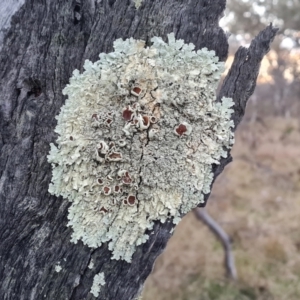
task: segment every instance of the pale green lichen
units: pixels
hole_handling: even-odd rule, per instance
[[[89,269],[93,269],[94,265],[94,263],[93,259],[91,259],[89,264],[88,267]]]
[[[51,150],[47,160],[52,163],[53,171],[52,182],[49,187],[49,192],[57,196],[61,195],[72,202],[69,212],[69,226],[73,227],[72,242],[81,240],[90,247],[95,248],[108,241],[109,247],[113,254],[113,259],[123,259],[130,261],[137,245],[147,242],[148,236],[146,230],[152,229],[155,219],[164,222],[171,217],[177,224],[182,216],[203,201],[204,195],[210,192],[210,187],[213,179],[212,164],[219,164],[221,157],[225,157],[234,140],[232,131],[233,123],[231,117],[233,101],[224,97],[221,102],[215,102],[215,91],[223,69],[223,63],[219,62],[213,51],[209,51],[205,48],[194,52],[194,44],[186,44],[181,40],[175,40],[174,34],[168,34],[168,44],[158,37],[152,38],[153,46],[145,48],[145,41],[130,39],[124,41],[120,39],[114,42],[114,53],[100,53],[100,60],[93,63],[87,60],[84,65],[85,71],[81,74],[75,69],[69,83],[62,93],[69,96],[57,117],[58,124],[55,130],[58,134],[57,145],[51,144]]]
[[[134,3],[137,10],[139,7],[140,7],[143,0],[133,0]]]
[[[62,268],[59,263],[55,266],[55,270],[58,274],[62,269]]]
[[[99,273],[94,276],[94,277],[92,286],[90,292],[91,293],[96,297],[100,296],[99,295],[100,289],[101,291],[101,286],[104,286],[105,284],[105,280],[104,273]]]

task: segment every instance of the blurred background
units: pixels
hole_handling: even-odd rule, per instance
[[[245,116],[236,132],[236,142],[232,150],[233,162],[228,165],[215,183],[206,208],[207,212],[231,239],[232,253],[237,274],[236,280],[229,277],[224,264],[224,250],[220,241],[208,226],[201,222],[194,211],[185,216],[177,227],[164,252],[157,260],[152,273],[147,280],[143,293],[143,300],[246,300],[250,299],[267,300],[300,300],[300,294],[300,0],[228,0],[226,13],[220,24],[224,29],[232,33],[229,39],[230,51],[227,67],[232,63],[234,54],[239,46],[248,46],[254,36],[262,29],[271,22],[280,28],[280,32],[273,44],[271,50],[262,64],[255,92],[248,103]]]

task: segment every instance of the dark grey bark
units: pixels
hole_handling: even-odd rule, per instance
[[[164,224],[157,222],[147,243],[138,247],[131,264],[124,261],[110,260],[111,254],[106,245],[94,251],[81,243],[75,244],[70,243],[71,229],[66,227],[68,203],[67,199],[58,198],[50,195],[47,190],[51,177],[51,168],[46,159],[49,149],[49,144],[56,139],[53,129],[56,125],[55,117],[66,100],[61,93],[74,69],[81,69],[85,59],[97,60],[100,52],[112,51],[112,44],[115,39],[132,37],[149,41],[153,35],[165,37],[167,33],[174,32],[176,37],[195,44],[197,49],[204,47],[215,50],[221,60],[225,60],[228,52],[227,37],[217,23],[225,8],[225,0],[144,0],[138,11],[130,0],[86,0],[82,1],[60,0],[43,1],[39,0],[26,0],[24,4],[13,17],[10,28],[6,30],[0,55],[0,254],[0,299],[6,300],[11,299],[93,299],[94,297],[89,293],[94,275],[100,271],[105,273],[106,283],[97,299],[106,299],[131,300],[137,295],[150,272],[156,258],[164,248],[170,236],[171,222]],[[270,43],[277,32],[271,25],[253,41],[249,49],[242,48],[238,51],[232,68],[224,82],[220,95],[233,97],[236,104],[234,118],[236,125],[243,115],[247,100],[253,91],[261,59],[267,53]],[[213,169],[216,177],[230,160],[230,156]],[[87,266],[92,258],[96,266],[91,270]],[[55,271],[55,266],[59,261],[62,269],[59,273]]]
[[[3,39],[3,37],[7,28],[9,27],[11,18],[14,13],[21,7],[25,0],[6,0],[0,2],[0,50],[1,50]]]

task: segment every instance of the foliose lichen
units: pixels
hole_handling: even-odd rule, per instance
[[[68,98],[57,118],[58,124],[54,132],[58,133],[57,146],[52,143],[48,159],[53,169],[52,182],[49,187],[49,193],[67,198],[72,204],[69,209],[69,226],[73,227],[72,242],[80,240],[89,247],[96,248],[109,241],[109,248],[113,254],[113,259],[123,259],[129,262],[137,246],[147,241],[148,235],[144,233],[153,227],[154,221],[164,222],[171,217],[174,223],[178,223],[181,217],[204,200],[204,194],[209,193],[213,178],[212,164],[219,164],[220,159],[227,156],[227,150],[232,146],[234,139],[232,131],[233,123],[231,119],[233,100],[224,97],[220,103],[215,101],[215,93],[219,79],[223,70],[223,63],[219,62],[213,51],[204,48],[194,52],[194,44],[186,44],[181,40],[175,40],[174,34],[168,34],[168,44],[158,37],[152,38],[152,47],[145,47],[145,41],[131,39],[124,40],[119,39],[114,42],[114,53],[100,53],[100,60],[93,63],[86,59],[84,66],[85,71],[81,74],[76,69],[63,92]]]
[[[55,266],[55,270],[58,274],[62,269],[62,268],[59,263],[56,265]]]
[[[91,259],[89,264],[88,267],[89,269],[93,269],[94,265],[94,263],[93,259]]]
[[[136,8],[137,10],[141,5],[143,0],[133,0]]]
[[[94,276],[93,283],[90,292],[96,297],[100,296],[99,295],[100,289],[101,291],[101,286],[104,286],[105,284],[105,280],[104,273],[99,273]]]

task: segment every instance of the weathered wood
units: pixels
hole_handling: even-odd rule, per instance
[[[51,168],[46,159],[49,149],[49,144],[56,139],[53,130],[56,124],[54,117],[59,111],[65,100],[61,92],[67,83],[74,69],[81,69],[85,59],[97,60],[100,52],[112,51],[112,43],[115,39],[132,37],[148,41],[154,35],[166,38],[166,34],[173,31],[176,37],[195,44],[197,49],[205,46],[216,51],[221,60],[226,60],[228,50],[226,35],[218,25],[218,21],[225,7],[225,0],[144,0],[138,11],[130,0],[43,1],[39,0],[27,0],[12,18],[10,28],[5,34],[0,55],[0,256],[0,298],[5,300],[12,299],[93,299],[94,297],[89,293],[94,275],[100,271],[106,274],[106,284],[102,289],[98,299],[111,299],[126,300],[133,299],[138,293],[152,268],[154,261],[164,248],[170,236],[171,222],[164,224],[156,223],[148,241],[137,249],[131,264],[124,261],[110,260],[111,254],[106,245],[94,251],[80,243],[75,245],[70,242],[71,229],[66,227],[67,221],[67,211],[69,204],[67,200],[51,196],[47,191],[51,176]],[[233,119],[238,123],[244,112],[247,100],[253,91],[260,62],[277,30],[269,27],[255,39],[248,50],[243,48],[238,51],[234,65],[223,85],[220,95],[232,96],[237,104]],[[214,168],[216,177],[230,160],[230,157]],[[95,266],[92,270],[87,267],[92,258]],[[55,267],[59,262],[62,268],[60,272],[55,272]]]
[[[11,18],[14,14],[21,6],[24,2],[26,0],[6,0],[0,2],[0,48],[1,50],[4,35],[5,35],[6,30],[10,27],[10,22]]]

